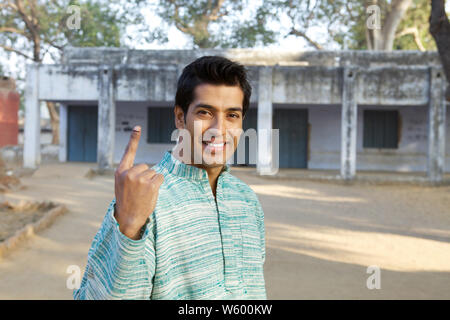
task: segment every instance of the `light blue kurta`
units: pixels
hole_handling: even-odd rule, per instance
[[[164,175],[165,179],[159,190],[159,195],[155,210],[150,216],[142,238],[138,240],[132,240],[121,233],[114,217],[114,209],[115,199],[111,202],[101,227],[94,239],[88,254],[87,266],[79,289],[74,291],[74,299],[267,299],[263,271],[263,266],[265,259],[265,240],[264,213],[256,195],[250,187],[230,173],[230,168],[226,165],[218,178],[215,199],[205,170],[185,164],[173,156],[171,151],[167,151],[161,161],[153,167],[155,171]]]

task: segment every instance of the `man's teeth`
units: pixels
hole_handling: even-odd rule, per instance
[[[224,146],[224,143],[208,143],[206,142],[208,146],[216,147],[220,147]]]

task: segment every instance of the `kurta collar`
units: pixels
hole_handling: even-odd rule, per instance
[[[208,179],[208,175],[205,169],[203,169],[190,165],[184,163],[178,159],[174,157],[171,150],[167,150],[159,164],[160,166],[165,168],[171,173],[181,177],[197,180]],[[226,172],[230,172],[230,166],[226,163],[221,173]]]

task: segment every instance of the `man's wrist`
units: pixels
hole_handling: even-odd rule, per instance
[[[127,223],[122,220],[119,215],[116,206],[116,204],[114,204],[114,216],[116,220],[118,223],[120,232],[127,237],[133,240],[140,240],[142,237],[145,231],[145,224],[144,226],[131,223]],[[147,221],[148,223],[148,218]]]

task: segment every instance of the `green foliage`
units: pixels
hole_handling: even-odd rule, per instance
[[[259,44],[268,44],[276,42],[276,32],[268,29],[265,24],[267,15],[262,4],[249,18],[243,18],[244,13],[248,15],[249,1],[233,0],[226,0],[220,3],[220,1],[206,0],[191,1],[189,0],[160,0],[154,6],[154,11],[166,22],[168,26],[174,26],[179,30],[192,38],[193,47],[202,48],[209,48],[252,47]],[[158,28],[151,32],[153,39],[159,39],[161,44],[167,41],[167,28]]]
[[[0,29],[7,30],[0,33],[0,44],[9,47],[15,51],[36,61],[41,61],[48,52],[56,59],[65,46],[121,46],[126,26],[132,23],[139,23],[141,18],[139,12],[139,0],[128,2],[117,0],[86,0],[82,1],[66,0],[55,1],[51,0],[44,1],[30,0],[23,0],[23,13],[33,21],[33,27],[27,25],[21,13],[11,7],[4,8],[0,17]],[[75,13],[68,10],[70,6],[76,6],[79,10],[81,21],[78,29],[68,28],[67,19]]]
[[[391,8],[392,0],[266,0],[263,5],[266,11],[265,19],[270,17],[280,24],[287,21],[290,29],[283,35],[295,34],[307,40],[309,44],[316,48],[320,46],[326,48],[333,42],[343,49],[368,49],[366,37],[366,23],[369,15],[366,11],[367,6],[376,3],[380,8],[382,26]],[[427,50],[434,50],[436,46],[428,30],[428,21],[431,7],[429,0],[414,0],[405,17],[397,28],[397,35],[412,28],[417,28],[421,44]],[[417,50],[418,46],[412,33],[397,36],[394,42],[394,49],[401,50]],[[320,27],[322,30],[326,29],[326,35],[320,38],[312,31],[314,27]]]
[[[430,0],[414,0],[414,1],[411,7],[408,11],[406,17],[402,21],[399,26],[398,30],[400,31],[408,28],[415,27],[418,29],[419,36],[422,43],[426,50],[436,50],[436,45],[433,38],[429,32],[429,20],[431,9]],[[418,48],[414,40],[413,35],[409,34],[401,37],[397,37],[394,43],[394,49],[401,50],[417,50]]]
[[[430,12],[431,8],[429,0],[414,0],[413,3],[406,13],[406,15],[399,25],[396,32],[398,35],[407,29],[413,28],[417,28],[420,40],[426,50],[435,50],[436,46],[428,30]],[[347,3],[353,3],[352,7],[350,11],[353,18],[349,23],[350,27],[346,37],[346,42],[342,41],[338,38],[333,38],[342,48],[346,47],[350,49],[363,50],[367,50],[366,33],[366,22],[368,18],[366,11],[366,5],[360,1],[352,0],[348,0]],[[418,46],[415,41],[412,32],[401,36],[397,36],[394,42],[394,50],[419,50]],[[384,0],[377,0],[381,10],[381,19],[382,25],[390,6],[390,1]]]
[[[80,25],[80,29],[76,29],[62,28],[62,34],[67,44],[72,46],[87,47],[103,46],[114,47],[119,47],[121,44],[121,37],[127,22],[127,18],[120,14],[118,10],[106,3],[101,3],[97,1],[89,1],[84,3],[79,4],[82,19]],[[67,22],[69,14],[65,13],[60,20],[63,25]]]

